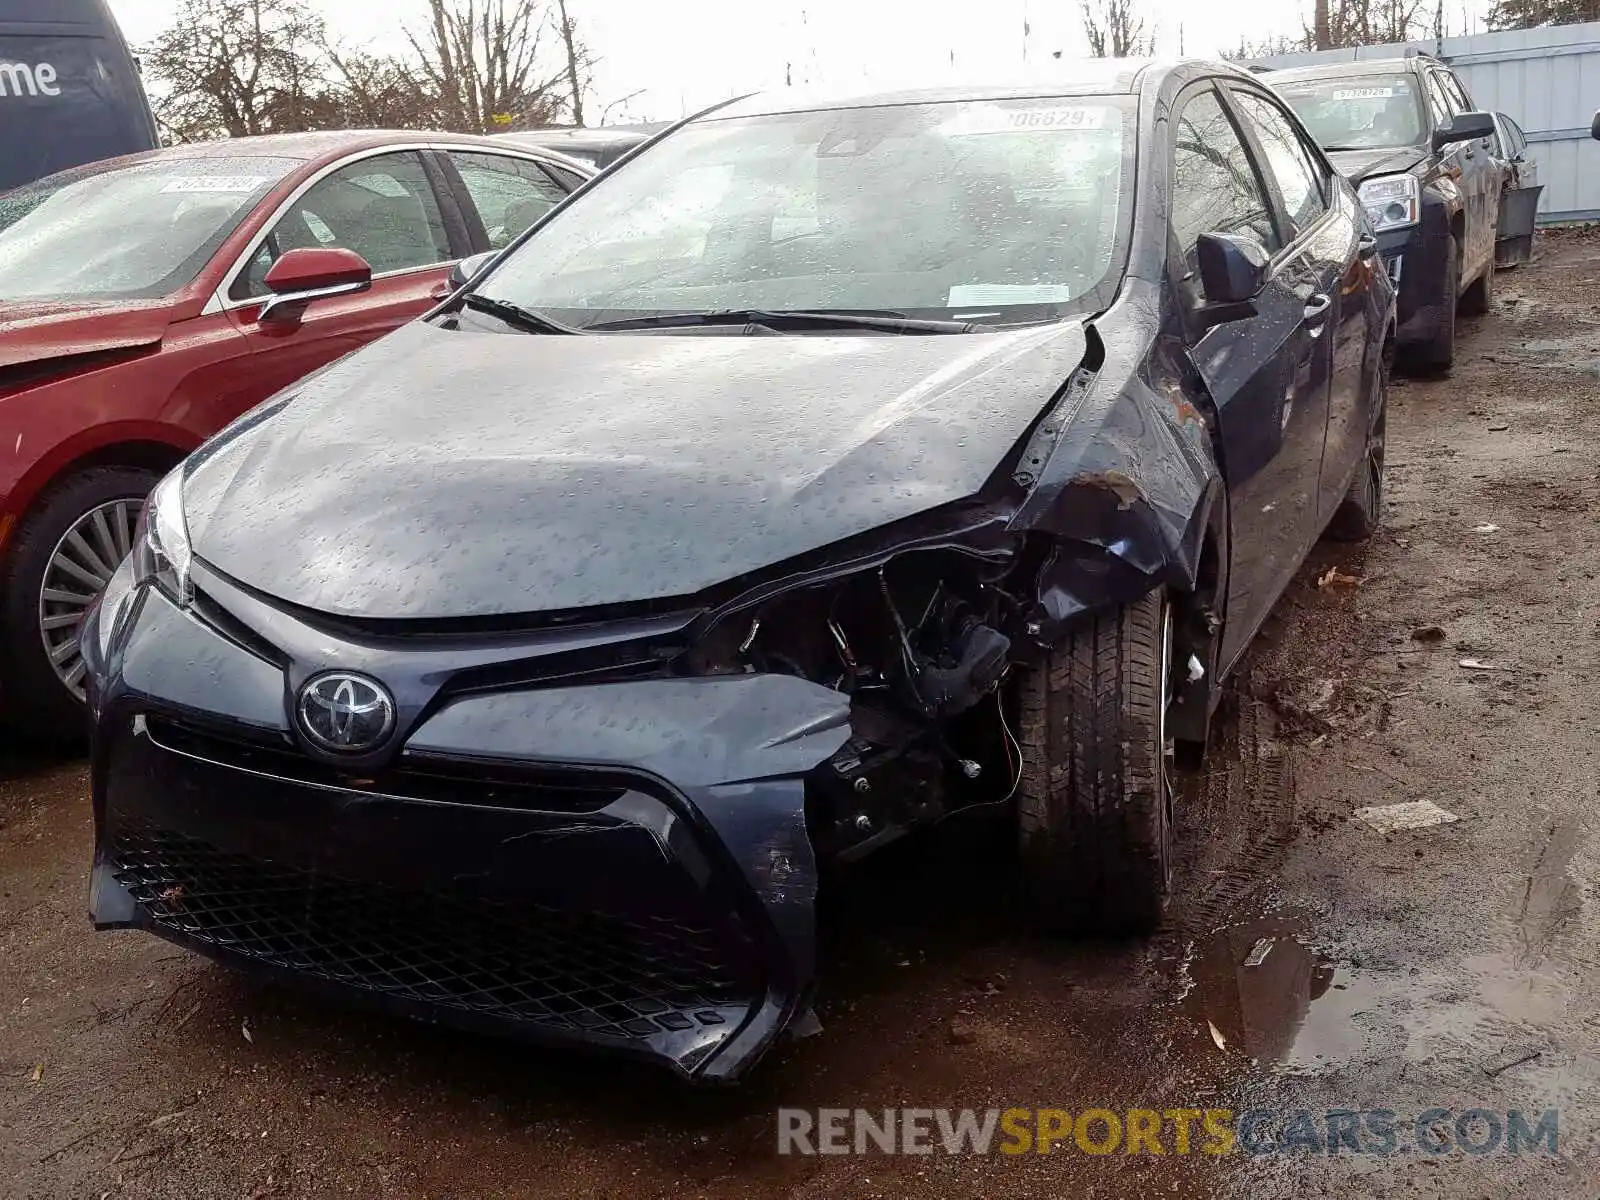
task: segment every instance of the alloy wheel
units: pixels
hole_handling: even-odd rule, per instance
[[[42,581],[38,606],[40,635],[53,670],[64,686],[80,700],[85,699],[85,667],[78,638],[85,613],[107,584],[113,572],[131,550],[142,502],[139,498],[129,497],[106,502],[90,510],[69,528],[51,554]]]

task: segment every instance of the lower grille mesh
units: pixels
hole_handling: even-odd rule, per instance
[[[735,1023],[747,1012],[756,986],[733,965],[732,936],[664,919],[641,921],[543,906],[511,905],[464,894],[413,891],[318,873],[217,849],[204,842],[137,822],[117,821],[112,846],[116,876],[158,925],[236,955],[387,995],[589,1034],[631,1039]]]

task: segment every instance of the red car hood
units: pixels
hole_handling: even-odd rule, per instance
[[[25,300],[0,303],[0,369],[56,359],[117,350],[135,349],[159,344],[174,313],[171,301],[109,301],[101,302]]]

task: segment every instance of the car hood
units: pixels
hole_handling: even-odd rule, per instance
[[[109,351],[138,349],[160,344],[171,318],[171,305],[161,301],[139,301],[93,302],[28,300],[0,302],[0,368],[14,367],[51,360]]]
[[[1330,152],[1329,157],[1335,167],[1351,181],[1358,184],[1364,179],[1378,175],[1397,173],[1407,171],[1427,157],[1427,148],[1419,146]]]
[[[195,554],[238,581],[293,604],[352,618],[440,619],[522,614],[683,596],[977,492],[1082,359],[1086,342],[1078,322],[960,336],[850,336],[538,335],[456,332],[420,322],[404,327],[241,419],[191,459],[183,492]]]

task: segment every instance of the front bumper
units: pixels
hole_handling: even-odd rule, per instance
[[[327,664],[277,663],[145,587],[110,637],[88,627],[96,722],[93,777],[96,836],[90,914],[97,928],[139,927],[215,958],[374,1003],[395,1013],[547,1043],[575,1043],[657,1061],[695,1080],[735,1080],[808,1004],[813,974],[814,859],[805,824],[806,777],[849,738],[847,701],[837,693],[788,676],[746,675],[472,692],[438,698],[388,763],[357,776],[300,748],[288,719],[289,679]],[[385,677],[373,659],[395,654],[320,638],[330,657]]]
[[[1409,228],[1378,234],[1379,253],[1396,288],[1397,306],[1397,344],[1407,346],[1428,342],[1435,336],[1443,321],[1456,302],[1456,297],[1446,297],[1445,271],[1450,234],[1447,226],[1434,218],[1431,210],[1425,207],[1422,221]]]

